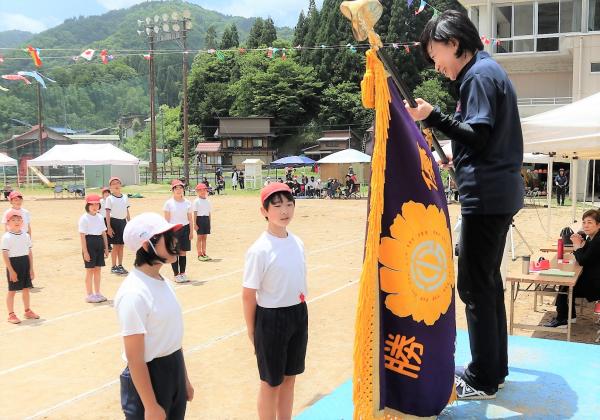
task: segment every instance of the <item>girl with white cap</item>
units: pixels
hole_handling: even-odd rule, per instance
[[[160,273],[162,266],[176,261],[178,253],[176,233],[182,226],[178,224],[171,224],[157,213],[142,213],[127,224],[124,231],[124,244],[136,254],[134,267],[120,287],[115,298],[115,306],[119,320],[124,343],[124,359],[128,365],[120,376],[122,408],[127,419],[184,419],[187,402],[193,400],[194,390],[188,378],[182,350],[183,324],[181,308],[172,286]]]

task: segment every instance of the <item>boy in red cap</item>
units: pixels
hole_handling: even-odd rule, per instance
[[[86,291],[86,302],[91,303],[99,303],[107,300],[100,291],[101,267],[105,266],[104,258],[108,257],[108,245],[105,222],[99,212],[101,205],[101,197],[95,194],[86,196],[85,214],[80,217],[78,225],[82,250],[82,254],[86,271],[85,279]]]
[[[295,380],[295,376],[303,372],[305,368],[305,359],[308,337],[308,315],[305,300],[307,292],[305,258],[303,241],[286,230],[294,215],[295,202],[289,187],[282,183],[271,183],[263,188],[260,195],[261,203],[260,211],[267,221],[267,229],[249,249],[246,256],[242,294],[244,313],[249,337],[254,347],[261,381],[258,399],[258,415],[259,419],[291,418]]]
[[[7,231],[8,231],[7,222],[6,216],[11,209],[20,210],[22,217],[22,231],[26,233],[31,237],[31,229],[30,212],[22,207],[23,200],[23,196],[20,192],[15,190],[10,192],[8,199],[11,205],[3,214],[2,223],[4,223]]]
[[[176,261],[171,264],[174,274],[174,281],[178,283],[184,283],[189,281],[185,273],[187,262],[186,252],[191,250],[191,242],[193,238],[192,223],[192,206],[189,200],[184,197],[184,183],[178,179],[174,179],[171,183],[172,198],[166,201],[163,207],[164,217],[169,223],[181,225],[181,229],[178,229],[175,234],[178,244],[178,256]]]
[[[210,233],[211,227],[210,221],[211,205],[208,199],[208,188],[205,183],[201,183],[196,186],[196,190],[198,197],[194,200],[193,205],[194,218],[197,235],[197,242],[196,246],[199,261],[210,261],[211,259],[206,252],[206,245],[207,237]]]
[[[7,299],[8,319],[10,323],[17,324],[21,322],[14,312],[14,299],[17,291],[22,291],[22,298],[24,306],[24,316],[28,319],[37,319],[40,317],[32,311],[30,307],[30,296],[29,289],[32,288],[32,279],[34,278],[33,263],[33,259],[31,249],[31,240],[28,234],[22,231],[23,221],[22,211],[11,208],[5,215],[6,221],[7,231],[2,238],[2,246],[4,263],[7,269],[8,291]]]
[[[110,194],[106,199],[105,205],[106,213],[105,217],[107,228],[107,234],[109,238],[109,243],[114,248],[111,254],[112,262],[111,273],[121,275],[125,275],[129,272],[122,266],[124,245],[123,238],[123,232],[126,225],[130,219],[129,206],[127,195],[121,193],[121,180],[117,177],[111,177],[109,181]]]

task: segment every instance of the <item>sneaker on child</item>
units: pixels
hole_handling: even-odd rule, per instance
[[[11,312],[8,317],[7,321],[10,323],[15,324],[19,324],[21,321],[16,315],[14,312]]]

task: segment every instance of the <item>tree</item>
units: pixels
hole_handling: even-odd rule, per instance
[[[274,125],[279,126],[297,126],[305,124],[315,117],[318,110],[319,94],[323,83],[315,79],[313,68],[303,66],[291,60],[270,60],[266,72],[250,71],[243,75],[235,85],[236,97],[230,113],[237,116],[266,115],[274,117]]]
[[[207,49],[216,49],[218,46],[217,35],[216,30],[214,26],[210,25],[207,29],[206,31],[204,44]]]
[[[261,18],[256,18],[256,19],[250,31],[249,36],[246,43],[248,48],[252,49],[257,48],[260,44],[262,37],[264,25],[264,20]]]
[[[220,49],[223,50],[234,48],[239,46],[239,37],[236,25],[232,24],[226,28],[221,39]]]
[[[301,11],[299,16],[298,21],[294,29],[294,34],[293,45],[295,46],[304,44],[304,39],[306,35],[307,31],[307,21],[304,14],[304,11]]]
[[[322,93],[318,119],[321,125],[326,126],[339,126],[343,127],[352,126],[357,128],[361,131],[365,130],[372,124],[373,116],[373,111],[363,108],[361,97],[361,93],[357,89],[355,84],[348,82],[342,82],[342,83],[329,86]]]
[[[264,22],[260,40],[259,45],[271,46],[273,42],[277,39],[277,34],[275,26],[273,21],[269,16]]]
[[[419,97],[434,105],[438,105],[442,112],[446,113],[453,108],[455,102],[448,92],[448,88],[446,87],[440,75],[431,70],[426,70],[421,73],[421,77],[425,80],[420,85],[415,88],[413,93],[415,97]]]
[[[237,27],[235,23],[232,23],[230,27],[231,39],[232,48],[233,47],[239,47],[240,43],[239,39],[239,35]]]

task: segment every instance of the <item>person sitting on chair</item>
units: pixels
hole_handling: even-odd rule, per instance
[[[587,239],[585,239],[578,233],[571,235],[571,241],[573,242],[574,256],[577,261],[583,268],[581,273],[573,290],[573,300],[571,306],[572,310],[571,323],[576,323],[576,314],[574,301],[575,297],[581,297],[585,298],[589,301],[595,301],[600,300],[600,233],[600,211],[592,209],[585,212],[582,218],[582,227]],[[557,316],[543,326],[554,328],[566,328],[568,315],[568,297],[566,293],[569,289],[565,286],[561,286],[559,291],[564,293],[558,295],[556,301]],[[597,303],[595,310],[600,310]]]

